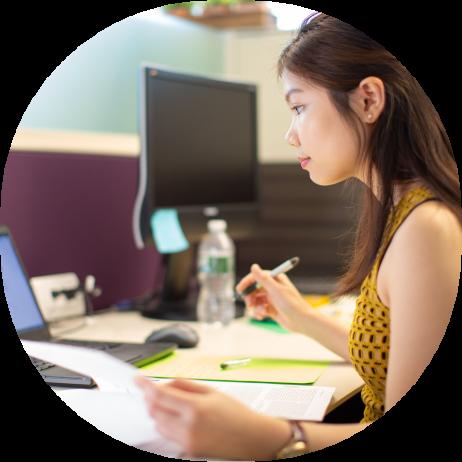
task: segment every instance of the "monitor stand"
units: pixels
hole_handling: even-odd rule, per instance
[[[180,321],[197,321],[197,317],[196,308],[199,289],[195,280],[193,269],[194,255],[193,249],[191,245],[186,251],[173,254],[163,254],[164,264],[166,270],[165,275],[164,284],[161,292],[152,296],[140,309],[141,314],[146,317],[156,319]],[[236,303],[236,317],[240,317],[244,315],[244,305],[241,303]]]
[[[153,303],[141,310],[141,314],[145,317],[154,319],[182,321],[197,321],[196,307],[197,299],[183,300],[174,301],[170,300],[162,300],[159,296],[158,300],[154,299]]]

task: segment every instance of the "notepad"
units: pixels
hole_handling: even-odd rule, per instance
[[[314,361],[294,359],[259,357],[252,357],[251,363],[247,366],[226,370],[222,370],[220,366],[222,362],[237,358],[233,356],[202,356],[193,359],[189,356],[183,355],[178,351],[166,358],[158,361],[141,369],[142,374],[150,377],[161,378],[180,378],[200,380],[246,382],[257,383],[292,384],[313,384],[319,377],[325,368],[329,365],[329,361]]]

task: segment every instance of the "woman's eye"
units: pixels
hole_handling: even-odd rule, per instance
[[[295,111],[298,116],[300,114],[303,107],[304,106],[295,106],[291,109],[294,111]]]

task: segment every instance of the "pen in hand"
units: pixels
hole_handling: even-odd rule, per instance
[[[274,277],[282,273],[285,273],[297,266],[300,260],[299,257],[294,257],[289,259],[270,271],[270,277]],[[253,292],[260,287],[258,283],[255,282],[243,290],[242,292],[238,293],[236,298],[240,298],[242,299],[246,296]]]

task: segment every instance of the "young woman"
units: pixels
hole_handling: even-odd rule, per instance
[[[399,401],[419,378],[436,351],[450,319],[458,288],[462,246],[462,216],[457,168],[448,138],[435,109],[417,82],[393,56],[369,37],[340,20],[317,13],[304,21],[297,36],[282,53],[278,64],[287,102],[293,115],[286,137],[305,171],[316,184],[328,186],[355,177],[366,185],[364,206],[349,267],[339,284],[337,295],[359,292],[353,323],[350,330],[312,309],[285,274],[272,278],[256,264],[236,288],[240,291],[257,280],[262,288],[245,298],[246,304],[256,318],[271,317],[290,330],[310,336],[353,364],[366,383],[361,391],[365,409],[363,421],[354,424],[294,423],[257,414],[229,397],[197,383],[178,380],[163,386],[155,386],[141,377],[137,383],[143,388],[149,410],[161,434],[179,443],[187,456],[253,460],[268,460],[318,450],[346,439],[380,417]]]

